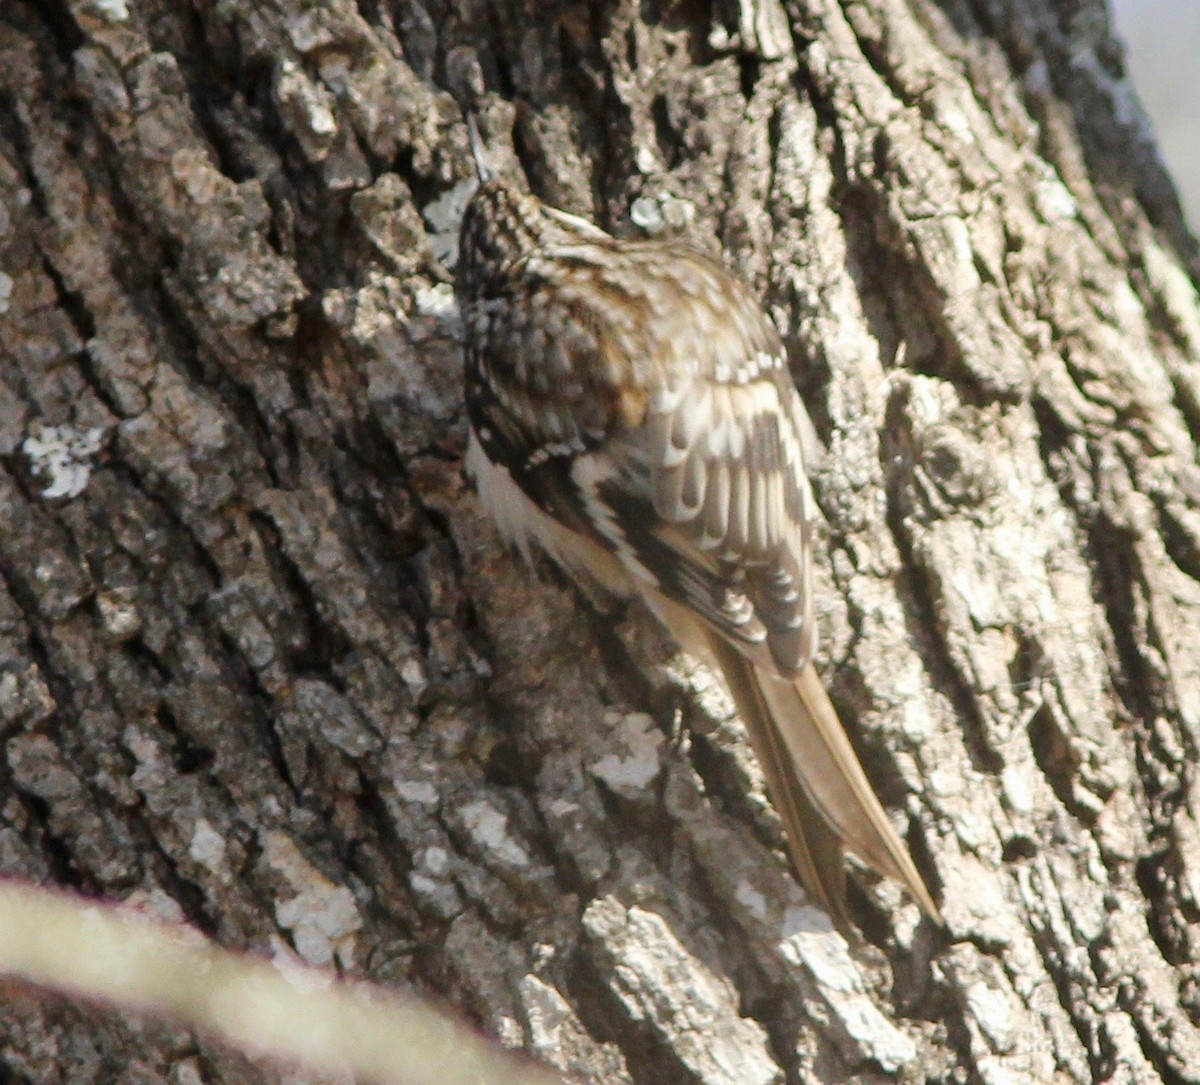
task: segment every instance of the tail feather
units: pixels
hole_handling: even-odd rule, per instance
[[[930,918],[942,923],[941,915],[907,850],[887,819],[811,662],[792,681],[764,671],[714,633],[709,646],[721,666],[763,769],[770,799],[783,820],[791,857],[803,884],[844,931],[850,926],[845,900],[845,874],[842,858],[843,845],[883,876],[900,881]]]

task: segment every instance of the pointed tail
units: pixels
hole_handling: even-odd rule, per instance
[[[710,647],[719,662],[764,771],[769,797],[783,821],[792,860],[807,891],[824,907],[842,930],[851,928],[845,900],[845,873],[842,856],[844,846],[877,871],[901,883],[930,917],[940,924],[942,917],[914,863],[879,802],[811,662],[792,681],[759,669],[727,641],[711,634]]]

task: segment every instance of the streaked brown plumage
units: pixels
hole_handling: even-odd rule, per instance
[[[811,426],[790,378],[786,355],[774,326],[747,289],[702,254],[679,242],[616,240],[587,222],[546,207],[481,169],[483,180],[462,222],[457,287],[466,331],[467,403],[471,427],[468,468],[501,528],[524,552],[535,542],[591,591],[642,597],[684,649],[702,656],[722,670],[765,773],[770,798],[783,821],[792,860],[808,892],[846,929],[844,846],[881,874],[901,881],[929,916],[940,920],[935,903],[875,795],[811,663],[815,635],[811,583],[814,507],[804,465],[815,449]]]

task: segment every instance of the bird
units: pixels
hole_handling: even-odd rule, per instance
[[[904,887],[931,920],[943,922],[931,892],[885,813],[813,665],[816,640],[812,571],[817,510],[806,470],[821,448],[793,380],[780,334],[751,291],[716,261],[681,239],[618,239],[587,220],[549,206],[499,175],[489,164],[472,114],[467,117],[478,182],[462,217],[454,285],[464,328],[465,402],[469,425],[466,470],[501,533],[529,560],[535,548],[545,552],[590,598],[641,599],[682,650],[714,666],[723,677],[763,772],[767,793],[782,822],[787,849],[802,887],[844,933],[852,928],[846,897],[845,851]]]

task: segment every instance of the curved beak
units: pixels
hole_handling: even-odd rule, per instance
[[[495,179],[496,173],[488,161],[479,132],[474,112],[467,110],[466,117],[470,144],[478,178],[481,184]]]

